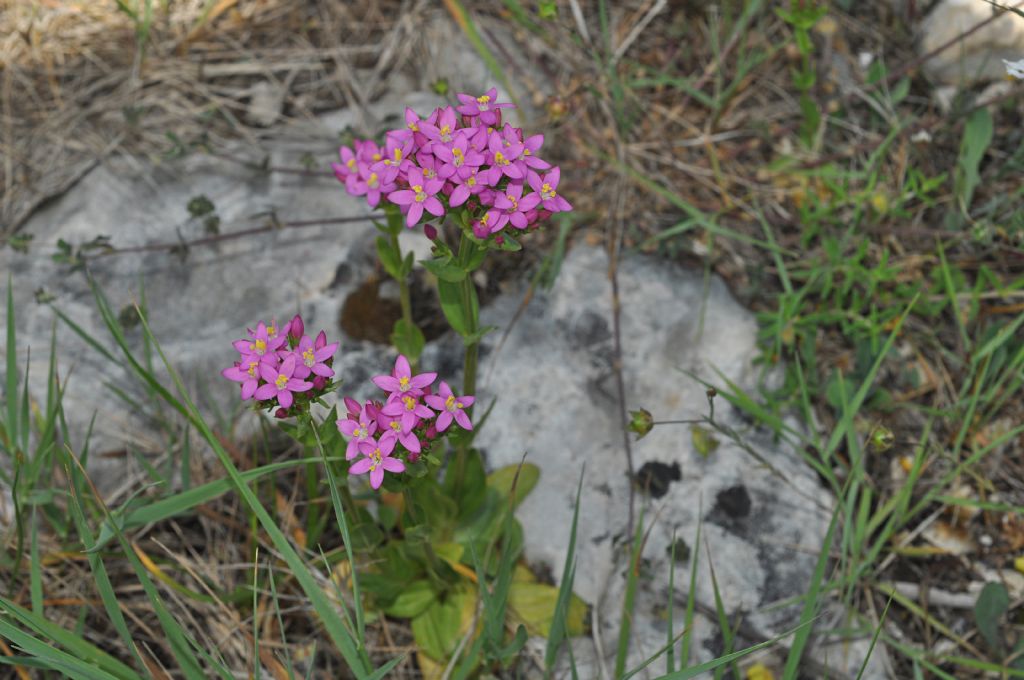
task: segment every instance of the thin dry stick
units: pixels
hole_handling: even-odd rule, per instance
[[[136,252],[165,251],[172,251],[226,241],[278,230],[292,228],[300,228],[376,220],[385,217],[379,214],[373,214],[365,216],[333,218],[285,222],[278,222],[274,220],[269,224],[263,226],[189,240],[157,243],[106,250],[94,255],[82,256],[83,260],[88,260]]]

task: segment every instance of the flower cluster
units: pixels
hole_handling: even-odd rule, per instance
[[[348,397],[344,399],[348,417],[335,421],[339,431],[348,438],[346,457],[350,461],[361,455],[350,467],[351,474],[369,474],[372,488],[376,489],[381,486],[385,472],[400,473],[405,471],[405,462],[415,462],[425,447],[447,430],[453,422],[465,430],[472,430],[473,426],[465,410],[475,402],[472,396],[456,396],[445,381],[440,381],[436,395],[431,388],[438,374],[430,372],[413,375],[407,358],[400,354],[390,375],[378,375],[372,381],[387,394],[385,401],[368,401],[362,404]],[[400,458],[404,451],[405,461]]]
[[[280,418],[286,417],[297,401],[306,404],[324,394],[334,373],[332,367],[333,357],[339,346],[337,342],[328,344],[325,332],[321,331],[314,339],[304,334],[304,322],[297,314],[288,324],[280,328],[273,320],[269,325],[260,320],[255,329],[248,329],[248,337],[232,343],[240,356],[233,366],[222,371],[223,377],[241,384],[241,399],[246,400],[253,398],[263,408],[272,409],[276,407],[275,415]]]
[[[371,207],[376,207],[383,197],[400,208],[408,227],[413,227],[425,217],[443,218],[447,212],[463,206],[476,237],[484,241],[492,236],[500,243],[500,232],[507,227],[523,230],[533,227],[552,213],[572,210],[570,203],[556,192],[561,171],[536,155],[544,141],[544,135],[525,136],[523,130],[502,122],[502,109],[513,107],[508,103],[498,102],[496,88],[478,97],[459,93],[460,106],[439,108],[422,120],[412,109],[405,109],[406,127],[387,132],[383,147],[371,140],[357,140],[352,146],[339,149],[340,162],[331,164],[335,174],[351,195],[365,196]]]

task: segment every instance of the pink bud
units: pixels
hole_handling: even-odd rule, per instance
[[[358,420],[359,414],[361,410],[360,404],[355,400],[349,397],[344,397],[344,402],[349,419]]]
[[[408,462],[413,463],[414,463],[418,460],[420,456],[420,452],[410,452],[408,455]]]
[[[304,330],[304,324],[300,315],[296,314],[291,321],[288,334],[297,341],[303,336]]]
[[[283,408],[278,408],[276,412],[274,413],[274,417],[278,419],[282,419],[287,417],[287,410]]]
[[[433,225],[429,224],[424,224],[424,233],[428,239],[432,240],[436,240],[438,236],[438,231]]]
[[[327,340],[326,336],[325,331],[321,330],[315,339],[314,344],[314,349],[321,349],[327,345]]]
[[[435,426],[432,422],[425,431],[424,435],[427,439],[432,440],[436,438],[438,434]]]
[[[313,380],[313,390],[322,390],[326,385],[326,378],[322,376],[317,375]]]
[[[495,237],[495,243],[500,246],[501,245],[505,242],[505,240],[503,236],[499,235]]]

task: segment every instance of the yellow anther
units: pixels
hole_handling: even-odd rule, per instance
[[[278,390],[283,390],[285,387],[289,379],[286,375],[281,374],[275,379],[275,384]]]
[[[311,347],[302,353],[304,364],[308,367],[312,367],[316,363],[314,350]]]
[[[267,346],[265,341],[261,339],[257,339],[253,345],[254,348],[257,354],[261,355],[265,353]]]

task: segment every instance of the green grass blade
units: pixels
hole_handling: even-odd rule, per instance
[[[643,511],[642,509],[636,526],[627,575],[626,591],[624,598],[616,656],[614,677],[619,679],[623,676],[628,653],[635,596],[639,572],[639,564],[643,543]]]
[[[10,624],[4,617],[0,616],[0,636],[9,640],[18,648],[41,662],[40,666],[62,673],[68,677],[78,680],[138,680],[138,675],[116,675],[88,663],[66,652],[56,649],[48,642],[43,641],[30,635]],[[0,656],[0,662],[21,665],[31,665],[16,657],[12,659]]]
[[[576,565],[575,547],[583,478],[585,469],[585,465],[580,473],[568,546],[551,627],[549,633],[545,651],[545,676],[550,679],[558,652],[565,638],[565,619],[571,599]]]
[[[698,571],[699,551],[695,548],[700,545],[702,526],[702,521],[698,520],[696,536],[693,544],[694,548],[690,551],[691,555],[691,565],[686,607],[684,618],[684,630],[680,647],[680,664],[684,667],[689,665],[690,649],[696,605],[696,583]]]
[[[6,319],[7,323],[6,372],[6,383],[5,398],[7,402],[7,417],[5,425],[9,452],[13,456],[18,440],[18,404],[16,396],[18,392],[18,372],[16,348],[15,311],[13,297],[13,282],[12,277],[9,273],[8,282],[7,310]]]

